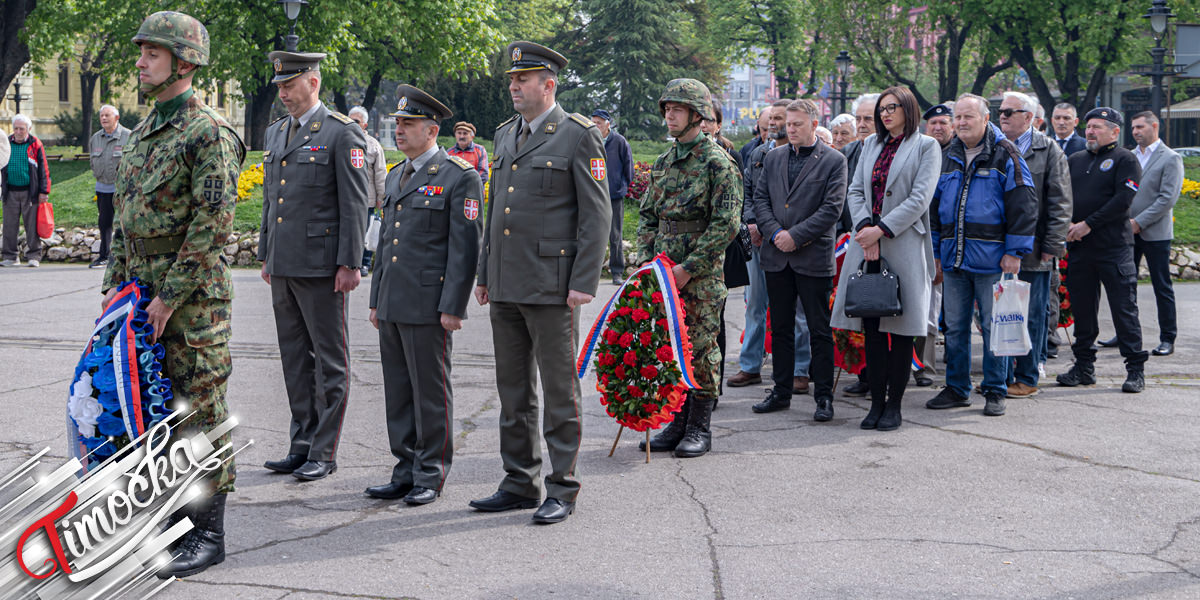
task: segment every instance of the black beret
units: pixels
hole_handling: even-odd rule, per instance
[[[1092,119],[1097,118],[1106,120],[1118,126],[1123,126],[1123,116],[1118,110],[1108,107],[1097,107],[1088,112],[1083,119],[1085,124]]]
[[[952,117],[953,113],[952,108],[946,104],[937,104],[928,109],[923,115],[923,120],[927,120],[934,117],[943,116]]]

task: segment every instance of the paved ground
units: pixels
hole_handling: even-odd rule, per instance
[[[336,476],[307,485],[261,469],[262,462],[285,454],[288,417],[268,292],[255,271],[237,271],[230,405],[242,420],[234,442],[255,441],[240,457],[238,492],[229,503],[229,557],[223,565],[167,589],[163,598],[237,598],[305,600],[319,598],[1200,598],[1200,370],[1197,366],[1200,285],[1179,285],[1181,336],[1176,356],[1148,363],[1148,391],[1137,396],[1119,393],[1123,369],[1112,349],[1100,355],[1100,386],[1069,391],[1048,386],[1036,399],[1010,402],[1007,417],[984,418],[980,398],[968,409],[934,412],[922,407],[935,390],[909,388],[902,429],[888,434],[858,430],[867,402],[839,397],[833,422],[814,424],[809,397],[800,397],[789,412],[758,416],[749,410],[766,388],[728,390],[714,418],[714,451],[701,459],[681,460],[658,454],[648,466],[628,435],[611,459],[606,455],[618,427],[604,415],[594,390],[585,394],[585,434],[580,466],[583,488],[576,514],[562,525],[531,526],[528,511],[487,515],[468,510],[467,501],[491,493],[501,478],[490,330],[485,310],[473,306],[465,329],[455,337],[455,464],[442,499],[421,509],[365,498],[363,488],[387,480],[392,463],[382,420],[382,373],[374,331],[367,321],[366,291],[352,294],[353,387]],[[57,458],[66,456],[62,416],[69,377],[98,308],[100,272],[76,266],[47,265],[39,269],[0,269],[0,472],[6,473],[34,451],[49,446]],[[735,292],[727,315],[733,340],[741,330],[740,292]],[[1069,368],[1069,358],[1049,363],[1050,377]],[[1149,287],[1143,285],[1140,305],[1153,307]],[[1157,340],[1151,318],[1146,338]]]

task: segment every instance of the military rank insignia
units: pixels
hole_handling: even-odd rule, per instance
[[[590,159],[590,175],[597,181],[603,181],[606,177],[606,166],[605,159],[599,158]]]
[[[441,195],[444,189],[443,186],[421,186],[416,190],[418,194],[426,196],[432,196]]]
[[[362,168],[365,164],[365,155],[363,149],[353,148],[350,151],[350,157],[351,163],[354,168]]]
[[[466,198],[464,204],[464,214],[467,219],[473,221],[479,216],[479,201],[476,199]]]

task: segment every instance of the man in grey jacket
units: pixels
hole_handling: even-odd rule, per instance
[[[92,135],[89,143],[90,163],[96,181],[95,192],[97,200],[98,215],[101,243],[97,258],[90,263],[89,268],[107,265],[111,239],[114,214],[113,199],[115,187],[117,168],[130,134],[130,130],[119,124],[119,112],[114,106],[106,104],[100,108],[99,113],[102,129]]]
[[[819,108],[811,100],[803,99],[790,103],[786,111],[787,144],[768,152],[759,175],[752,202],[762,240],[761,261],[772,318],[773,387],[764,401],[752,407],[756,413],[771,412],[788,408],[793,391],[794,315],[798,299],[806,315],[812,357],[809,368],[817,408],[813,419],[826,422],[833,417],[832,398],[834,358],[829,299],[836,267],[834,256],[834,230],[846,198],[846,161],[844,156],[815,138]]]
[[[1057,268],[1057,260],[1065,254],[1065,240],[1072,210],[1072,193],[1066,156],[1060,146],[1031,127],[1037,104],[1030,96],[1017,92],[1005,92],[999,111],[999,125],[1005,136],[1016,145],[1028,167],[1036,197],[1038,210],[1033,250],[1022,258],[1018,278],[1030,284],[1029,313],[1027,320],[1032,346],[1030,352],[1009,364],[1007,398],[1030,398],[1038,392],[1039,367],[1046,359],[1047,320],[1043,314],[1049,302],[1051,271]]]

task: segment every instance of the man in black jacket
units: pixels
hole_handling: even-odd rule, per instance
[[[1072,223],[1067,233],[1068,253],[1067,285],[1075,316],[1075,340],[1072,347],[1076,362],[1069,371],[1056,377],[1061,386],[1094,385],[1095,342],[1098,332],[1097,311],[1101,283],[1105,288],[1118,337],[1120,351],[1126,362],[1127,378],[1122,387],[1123,392],[1136,393],[1144,390],[1144,366],[1149,354],[1142,349],[1141,330],[1136,302],[1137,269],[1133,261],[1133,235],[1130,220],[1130,207],[1141,177],[1141,167],[1136,157],[1129,151],[1118,146],[1122,116],[1120,112],[1108,107],[1098,107],[1085,115],[1087,150],[1073,155],[1068,159],[1074,200]]]

